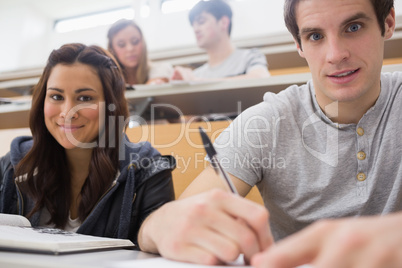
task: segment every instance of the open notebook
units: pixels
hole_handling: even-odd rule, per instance
[[[119,239],[86,235],[66,231],[54,228],[33,228],[28,220],[22,216],[16,215],[0,214],[0,251],[13,251],[32,252],[52,254],[58,254],[98,250],[117,248],[134,248],[135,245],[128,239]]]

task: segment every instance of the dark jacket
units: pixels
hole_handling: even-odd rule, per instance
[[[77,231],[79,233],[105,237],[120,238],[127,238],[137,244],[137,237],[139,229],[143,221],[150,213],[166,203],[174,199],[174,191],[171,173],[175,166],[175,159],[171,156],[162,156],[147,142],[138,143],[134,144],[126,141],[121,152],[119,167],[120,173],[107,191],[99,200],[96,205]],[[20,192],[15,183],[14,168],[19,161],[23,158],[32,146],[32,137],[18,137],[11,143],[11,151],[0,159],[0,213],[26,215],[33,206],[33,201],[28,197]],[[29,219],[33,227],[38,226],[40,217],[40,211]]]

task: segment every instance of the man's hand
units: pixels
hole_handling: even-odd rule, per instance
[[[176,66],[174,69],[174,71],[171,77],[171,80],[177,80],[192,81],[197,80],[193,73],[192,69],[186,67]]]
[[[359,218],[353,218],[337,220],[326,220],[315,223],[300,232],[285,239],[279,242],[274,246],[262,253],[258,254],[252,258],[252,265],[259,268],[265,267],[286,268],[295,267],[307,263],[312,264],[314,268],[333,268],[346,267],[365,268],[402,267],[402,213],[385,216],[378,216]]]
[[[268,223],[268,212],[264,207],[254,202],[221,190],[212,190],[210,191],[168,203],[149,216],[141,227],[139,238],[139,243],[142,250],[150,252],[159,253],[164,257],[176,260],[210,265],[233,261],[237,259],[242,252],[247,260],[255,254],[268,248],[273,242]]]

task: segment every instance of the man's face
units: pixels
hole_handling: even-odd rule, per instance
[[[372,103],[376,100],[380,91],[380,75],[383,59],[384,41],[392,36],[395,21],[393,9],[386,20],[385,35],[382,36],[374,10],[370,0],[301,0],[296,7],[296,19],[300,31],[301,47],[298,45],[299,54],[306,59],[312,74],[317,100],[322,108],[335,101],[354,103],[362,105]]]
[[[194,20],[192,25],[196,38],[197,44],[200,48],[207,49],[211,47],[215,44],[219,42],[219,41],[223,36],[228,35],[227,31],[227,27],[225,27],[226,18],[222,18],[218,20],[211,14],[203,11],[200,15],[196,16]]]

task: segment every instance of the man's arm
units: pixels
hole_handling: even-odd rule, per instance
[[[262,253],[258,254],[252,258],[252,265],[258,268],[267,267],[287,268],[294,267],[302,264],[309,263],[316,267],[334,268],[343,267],[363,267],[367,268],[382,267],[402,267],[402,213],[398,212],[391,215],[341,219],[335,220],[324,220],[313,224],[299,232],[279,242],[269,249]]]
[[[202,171],[184,191],[180,196],[179,199],[181,199],[203,192],[213,189],[219,188],[225,191],[229,191],[226,184],[223,181],[216,173],[212,167],[208,166],[207,168]],[[228,174],[240,195],[244,197],[248,194],[252,187],[243,181],[236,177],[231,174]]]

